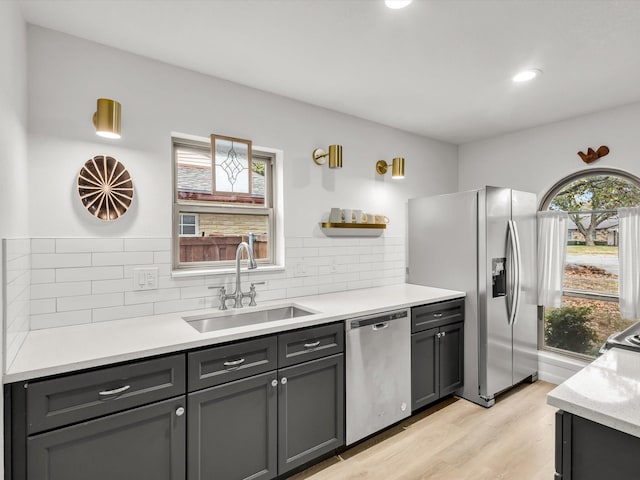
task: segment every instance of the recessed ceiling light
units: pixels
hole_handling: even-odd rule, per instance
[[[513,76],[512,80],[517,83],[526,82],[531,80],[542,74],[542,71],[538,69],[531,69],[527,70],[524,70]]]
[[[409,5],[412,1],[413,0],[385,0],[385,3],[388,8],[395,9],[400,9],[405,7]]]

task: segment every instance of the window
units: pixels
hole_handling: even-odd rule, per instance
[[[275,237],[276,222],[274,204],[274,177],[276,152],[254,147],[251,159],[234,154],[230,162],[218,161],[212,163],[210,143],[205,139],[200,140],[173,138],[174,188],[173,263],[174,269],[194,269],[207,270],[228,268],[235,265],[236,247],[243,241],[248,242],[249,234],[255,234],[254,252],[258,265],[270,265],[275,263],[276,252]]]
[[[622,319],[618,306],[618,208],[640,205],[640,179],[621,171],[610,169],[594,169],[584,172],[580,172],[564,179],[553,187],[543,200],[542,210],[566,210],[569,214],[567,242],[567,253],[564,272],[563,299],[561,308],[546,308],[544,312],[544,330],[541,334],[541,341],[544,348],[590,357],[595,356],[599,348],[612,333],[622,330],[638,319]]]
[[[198,225],[198,214],[180,214],[179,223],[179,236],[196,236],[199,230]]]

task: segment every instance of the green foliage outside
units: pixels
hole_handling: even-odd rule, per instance
[[[549,206],[549,210],[563,210],[569,212],[571,220],[575,223],[579,231],[584,237],[587,246],[594,246],[592,234],[600,223],[616,215],[616,212],[601,212],[605,210],[615,210],[620,207],[630,207],[640,205],[640,188],[623,178],[607,175],[596,175],[577,180],[563,188],[554,198]],[[602,213],[583,213],[591,210],[599,211]],[[583,212],[573,214],[570,212]]]
[[[252,169],[253,173],[254,173],[264,176],[265,172],[265,163],[263,162],[254,162],[256,161],[252,162]]]
[[[545,344],[548,346],[582,354],[593,355],[597,346],[595,343],[598,339],[596,331],[588,324],[591,311],[591,307],[577,307],[565,306],[565,307],[547,310],[545,326]]]

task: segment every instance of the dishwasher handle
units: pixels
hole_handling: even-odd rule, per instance
[[[379,323],[372,325],[372,330],[376,331],[381,330],[388,328],[389,324],[388,322],[382,322],[380,323]]]

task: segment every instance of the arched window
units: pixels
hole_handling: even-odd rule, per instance
[[[545,308],[543,343],[545,348],[594,357],[600,347],[612,333],[622,330],[638,320],[621,318],[618,306],[618,207],[640,206],[640,179],[623,171],[605,168],[578,172],[563,179],[551,188],[542,201],[540,210],[563,210],[569,213],[569,222],[567,238],[567,254],[564,273],[562,308]]]

